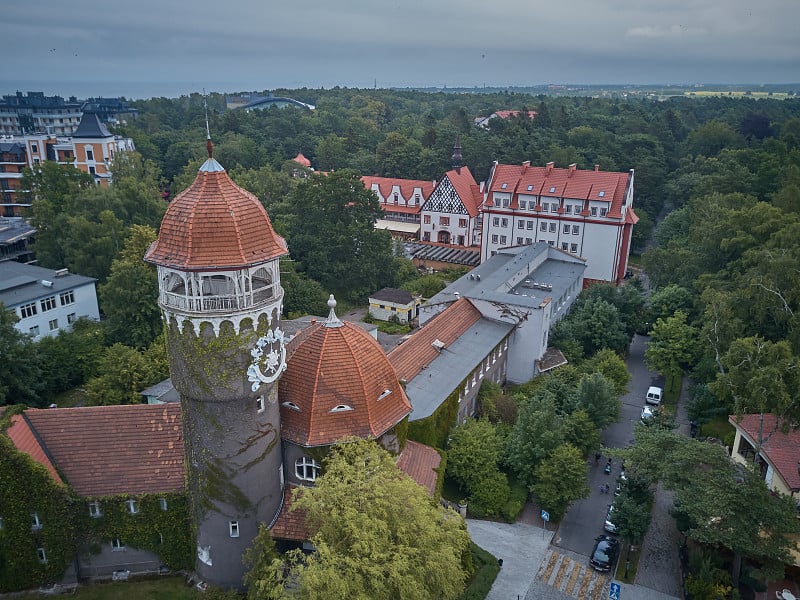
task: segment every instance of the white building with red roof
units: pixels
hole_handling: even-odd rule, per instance
[[[566,168],[556,168],[552,162],[543,167],[534,167],[527,161],[520,165],[495,164],[485,189],[486,199],[483,208],[481,259],[485,261],[500,249],[543,242],[586,260],[585,283],[598,282],[621,283],[626,272],[633,225],[639,220],[632,209],[634,173],[632,169],[627,173],[577,169],[574,164]]]
[[[377,196],[384,212],[384,218],[376,221],[376,228],[389,230],[396,239],[418,239],[420,228],[420,213],[423,205],[431,194],[436,183],[435,181],[416,180],[370,176],[363,176],[362,180],[366,188],[372,190]]]

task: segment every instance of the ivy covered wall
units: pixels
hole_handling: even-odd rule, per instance
[[[466,379],[455,389],[430,417],[414,421],[409,421],[408,434],[409,439],[440,449],[445,449],[450,430],[455,426],[458,407],[459,390],[463,388]]]

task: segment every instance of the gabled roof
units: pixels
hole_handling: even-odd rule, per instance
[[[460,168],[450,170],[445,174],[445,178],[449,180],[462,202],[470,217],[476,217],[483,201],[483,195],[468,167],[458,167]]]
[[[37,462],[44,466],[56,482],[63,485],[62,480],[46,451],[24,414],[17,414],[12,417],[11,424],[6,433],[18,450],[27,454]]]
[[[390,178],[374,176],[362,176],[362,181],[367,189],[372,189],[374,185],[378,188],[380,195],[384,200],[390,198],[396,186],[399,190],[400,194],[407,200],[414,195],[416,189],[420,189],[423,201],[429,197],[433,190],[435,182],[424,180],[415,180],[395,178]]]
[[[761,453],[779,474],[791,491],[800,491],[800,429],[789,429],[788,433],[782,433],[781,424],[774,414],[764,414],[763,430],[765,439],[761,447]],[[760,414],[747,414],[738,419],[734,416],[728,417],[731,424],[744,433],[751,443],[755,446],[759,437]]]
[[[162,220],[158,238],[150,247],[145,256],[146,261],[159,265],[182,270],[211,270],[231,268],[236,269],[260,264],[288,254],[286,241],[274,231],[267,213],[260,201],[252,194],[234,184],[222,166],[212,158],[209,150],[209,159],[202,165],[194,182],[170,203]]]
[[[556,168],[550,164],[544,167],[534,167],[527,164],[519,165],[497,164],[487,190],[489,197],[486,202],[487,207],[493,207],[492,196],[494,192],[512,194],[509,208],[518,208],[518,198],[520,194],[547,197],[566,198],[575,200],[604,202],[608,204],[608,218],[621,218],[627,188],[631,173],[590,170],[581,170],[574,168]]]
[[[388,359],[401,379],[408,381],[412,379],[439,356],[440,352],[432,343],[436,340],[442,342],[445,348],[465,332],[481,318],[481,312],[468,300],[462,297],[446,310],[439,314],[415,333],[405,342],[391,351],[388,355]]]
[[[80,497],[98,497],[122,494],[162,493],[184,490],[184,451],[180,404],[125,405],[54,409],[30,409],[23,412],[24,420],[43,452],[52,462],[51,466],[63,475],[66,481]],[[17,419],[8,434],[18,448],[27,452],[47,467],[24,428]],[[14,427],[23,427],[12,433]]]
[[[413,302],[414,298],[412,294],[406,290],[387,287],[371,294],[370,293],[369,299],[389,302],[401,305],[407,305]]]
[[[298,153],[298,154],[293,160],[301,165],[305,167],[311,167],[311,161],[307,158],[301,153]]]
[[[345,437],[377,438],[401,421],[411,410],[411,406],[395,372],[378,342],[361,328],[350,323],[338,321],[331,326],[330,316],[327,323],[314,323],[304,333],[303,338],[287,361],[287,367],[279,382],[282,438],[304,446],[329,445]]]
[[[113,135],[101,121],[97,113],[84,113],[78,126],[72,136],[73,139],[78,138],[104,138],[113,137]]]

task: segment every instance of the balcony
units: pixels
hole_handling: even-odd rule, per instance
[[[192,296],[179,293],[162,291],[159,298],[160,304],[166,308],[170,308],[189,313],[198,313],[223,315],[232,312],[238,312],[255,308],[267,303],[275,297],[275,286],[271,285],[256,290],[251,294],[231,294]]]

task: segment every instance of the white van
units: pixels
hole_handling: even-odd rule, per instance
[[[656,405],[660,405],[662,398],[663,392],[662,388],[654,386],[650,386],[647,392],[646,399],[646,404]]]

